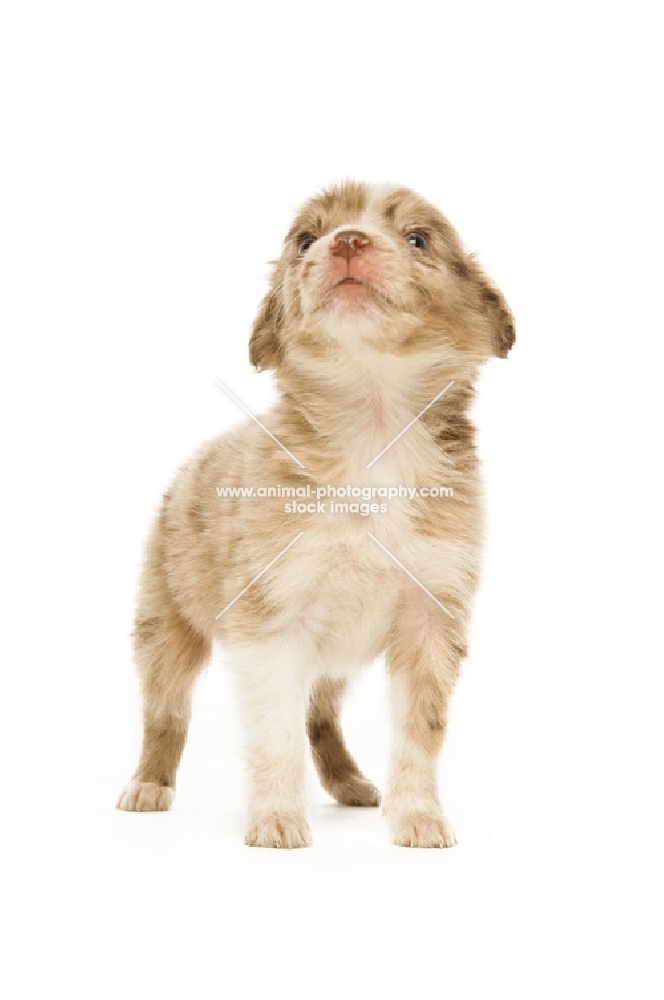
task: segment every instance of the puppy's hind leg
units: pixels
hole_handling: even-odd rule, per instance
[[[365,778],[347,748],[339,723],[340,704],[346,687],[345,680],[325,678],[318,682],[312,692],[307,718],[307,731],[314,761],[321,783],[327,792],[340,804],[350,806],[379,806],[380,794],[371,782]]]
[[[176,773],[185,743],[189,721],[193,685],[210,653],[210,641],[195,630],[182,616],[173,602],[164,580],[157,547],[153,541],[148,549],[133,636],[135,658],[139,673],[143,700],[143,745],[138,768],[118,799],[117,808],[127,811],[163,811],[169,808],[173,799]]]

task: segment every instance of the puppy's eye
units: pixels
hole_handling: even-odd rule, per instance
[[[405,239],[409,244],[419,250],[429,250],[429,243],[425,235],[417,230],[406,234]]]
[[[306,253],[309,248],[316,242],[317,238],[310,234],[305,234],[300,240],[298,247],[298,254],[302,254]]]

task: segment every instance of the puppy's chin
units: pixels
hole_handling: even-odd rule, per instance
[[[387,305],[385,297],[374,287],[366,282],[355,279],[346,279],[331,286],[322,297],[319,308],[323,315],[335,322],[343,322],[349,318],[355,320],[372,317],[378,318],[384,312]]]
[[[305,332],[305,342],[311,342],[312,336],[318,341],[331,347],[335,345],[345,354],[358,356],[368,351],[372,356],[377,352],[398,350],[411,330],[412,322],[404,313],[381,301],[369,292],[349,285],[351,293],[344,291],[336,295],[313,313],[309,322],[305,319],[302,328]]]
[[[348,283],[330,290],[315,312],[316,327],[324,333],[326,337],[344,347],[355,349],[363,346],[386,347],[385,329],[392,326],[388,318],[393,311],[368,286]]]
[[[385,344],[384,332],[386,325],[392,326],[394,322],[403,321],[403,315],[380,289],[366,281],[355,279],[347,279],[329,285],[326,289],[318,290],[312,295],[302,297],[305,305],[305,326],[308,312],[311,326],[323,331],[326,337],[348,346],[360,345],[364,342],[374,345]]]
[[[346,278],[331,287],[325,297],[324,306],[339,312],[363,312],[376,303],[377,291],[369,283],[353,278]]]

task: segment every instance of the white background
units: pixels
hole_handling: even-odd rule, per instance
[[[26,3],[5,2],[0,15],[0,320],[2,328],[4,740],[3,847],[7,997],[142,997],[374,996],[661,997],[661,715],[660,369],[662,336],[661,65],[655,4],[299,3]],[[315,847],[299,852],[250,851],[242,845],[244,806],[241,743],[227,670],[217,658],[199,687],[174,810],[166,815],[116,814],[114,800],[137,761],[140,711],[128,640],[141,546],[162,491],[194,446],[244,418],[213,382],[220,377],[257,413],[273,398],[270,376],[251,373],[246,352],[250,322],[295,206],[328,181],[348,177],[408,184],[443,209],[505,293],[517,317],[517,344],[508,361],[490,362],[476,404],[489,503],[489,546],[469,659],[455,700],[441,774],[445,805],[460,841],[454,851],[412,852],[390,846],[379,811],[340,810],[308,776]],[[383,783],[389,736],[380,663],[368,669],[347,708],[348,741],[368,774]]]

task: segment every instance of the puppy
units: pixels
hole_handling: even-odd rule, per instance
[[[378,806],[381,796],[350,755],[338,721],[345,688],[363,664],[385,654],[393,717],[393,748],[383,809],[394,844],[415,847],[449,847],[456,842],[437,797],[437,759],[445,734],[449,701],[464,658],[471,603],[478,582],[482,537],[481,484],[469,410],[479,367],[492,356],[505,357],[515,340],[513,319],[503,297],[466,252],[448,220],[410,190],[351,182],[330,188],[304,205],[288,233],[250,337],[250,360],[257,369],[275,372],[280,402],[262,421],[248,423],[205,446],[180,472],[164,499],[147,547],[133,635],[143,699],[144,733],[140,764],[117,804],[122,810],[165,810],[170,806],[189,721],[192,689],[216,639],[225,647],[234,667],[246,732],[250,795],[247,845],[296,849],[312,843],[303,790],[307,737],[322,785],[341,805]],[[319,495],[329,486],[339,490],[335,499]],[[426,495],[432,487],[446,489],[445,496]],[[388,487],[402,489],[384,502]]]

